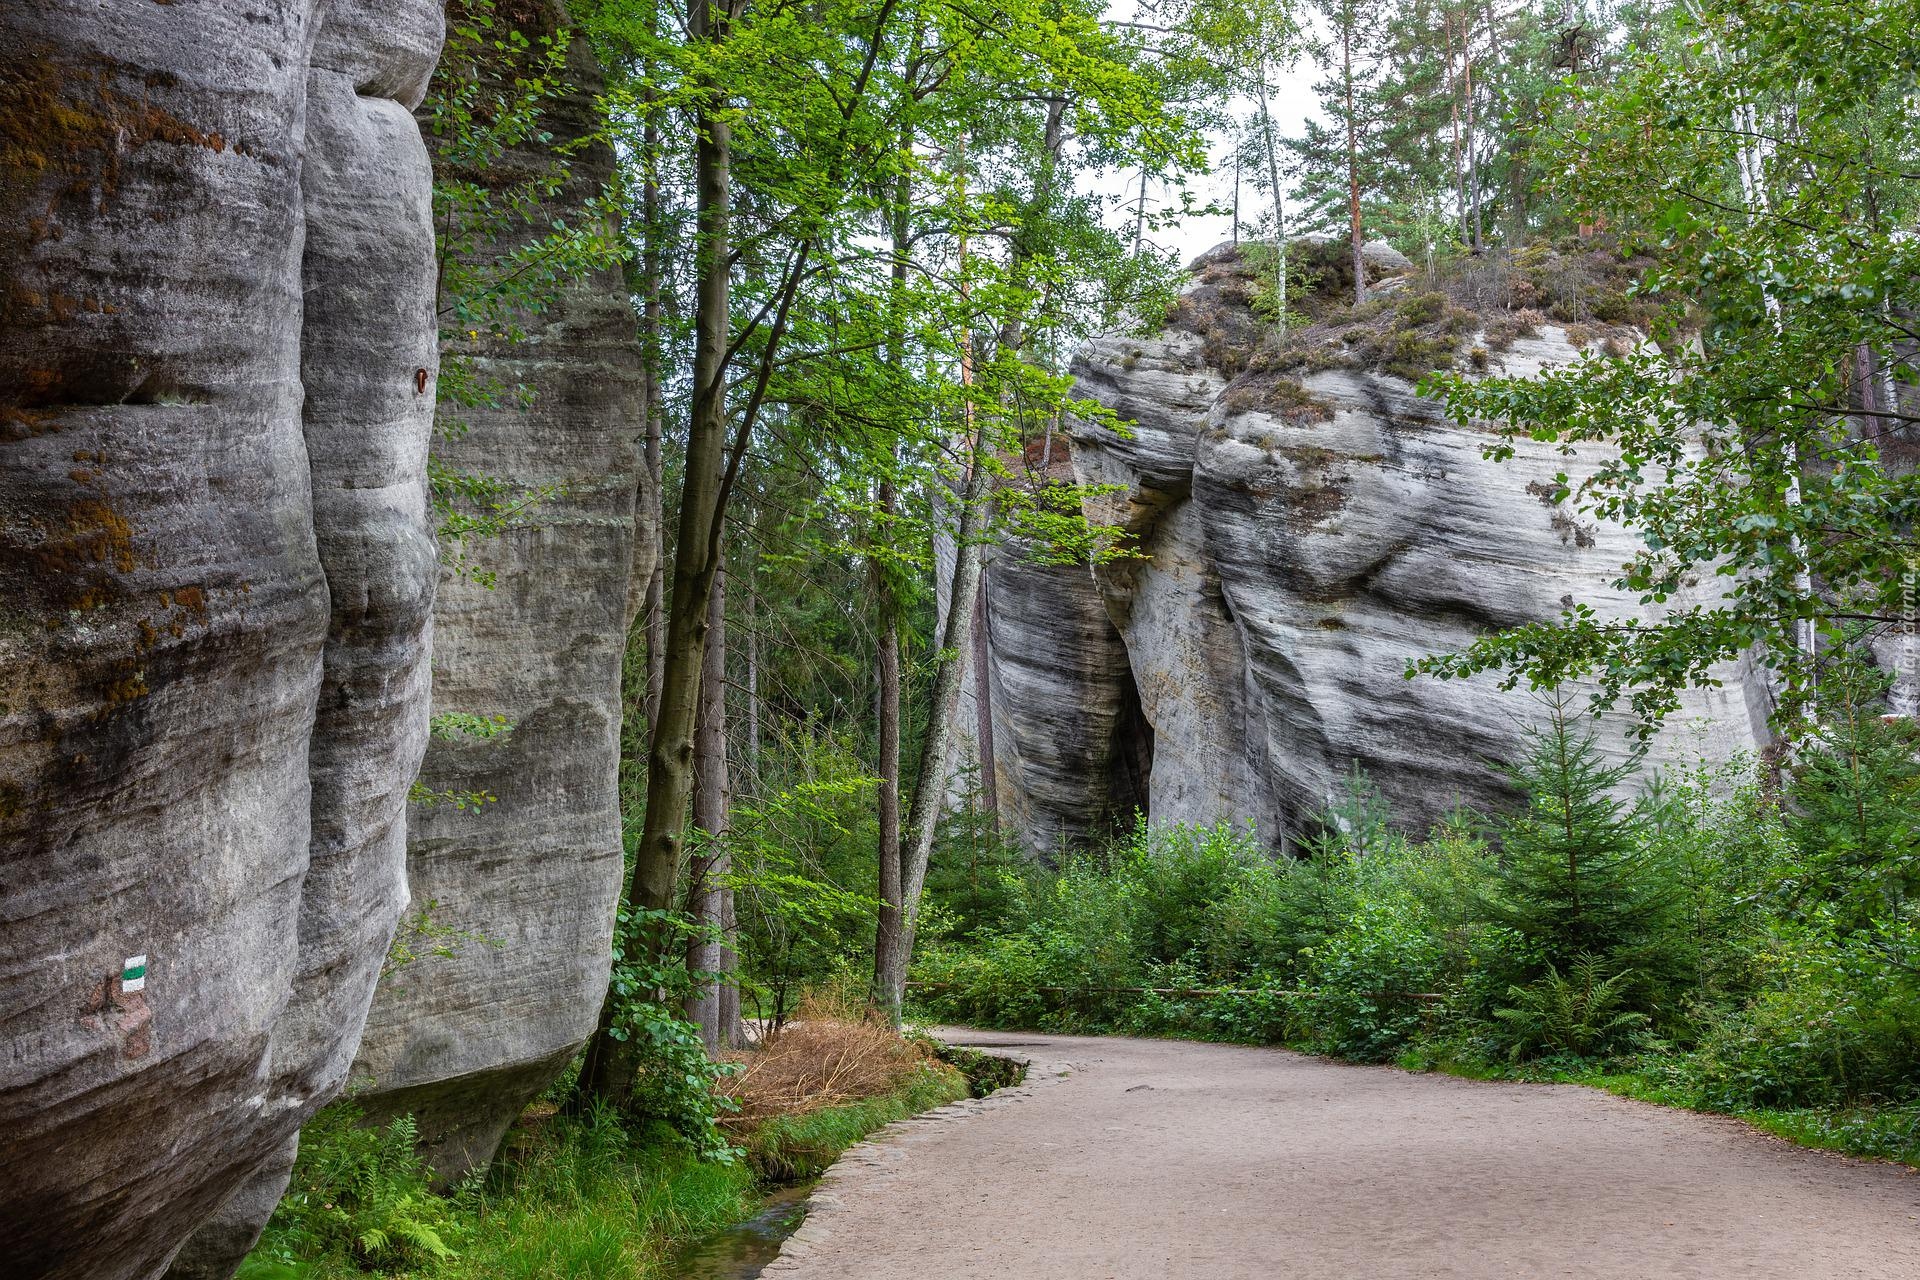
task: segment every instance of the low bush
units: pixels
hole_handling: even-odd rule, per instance
[[[706,1161],[680,1141],[663,1144],[638,1134],[608,1112],[577,1120],[539,1112],[515,1132],[513,1146],[485,1181],[471,1180],[446,1197],[428,1190],[428,1172],[414,1154],[414,1127],[406,1118],[369,1128],[349,1106],[324,1111],[304,1129],[294,1183],[240,1273],[240,1280],[341,1280],[373,1274],[452,1280],[533,1280],[556,1276],[619,1280],[663,1275],[675,1242],[719,1229],[743,1215],[753,1202],[754,1176],[744,1163]]]
[[[840,1005],[803,1001],[800,1017],[758,1051],[739,1055],[742,1071],[720,1078],[740,1109],[717,1108],[731,1145],[719,1159],[705,1138],[693,1142],[664,1116],[599,1109],[586,1116],[566,1116],[544,1101],[523,1116],[488,1175],[440,1192],[416,1151],[417,1129],[408,1117],[371,1126],[350,1102],[327,1109],[306,1126],[292,1185],[240,1273],[240,1280],[338,1280],[379,1274],[426,1280],[639,1280],[668,1276],[678,1247],[752,1214],[763,1185],[815,1176],[849,1146],[886,1124],[968,1096],[970,1080],[920,1040],[903,1040],[884,1026],[846,1015]]]
[[[792,1117],[890,1093],[906,1085],[934,1059],[923,1043],[903,1039],[885,1024],[820,997],[812,996],[802,1000],[794,1018],[751,1049],[728,1055],[739,1070],[721,1084],[736,1108],[720,1123],[731,1134],[744,1135],[775,1117]]]

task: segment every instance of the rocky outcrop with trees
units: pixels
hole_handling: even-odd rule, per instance
[[[1607,251],[1566,258],[1542,249],[1504,278],[1469,272],[1425,284],[1396,253],[1374,251],[1370,301],[1348,306],[1352,275],[1335,245],[1298,243],[1294,269],[1324,272],[1311,321],[1282,334],[1269,321],[1270,246],[1224,246],[1205,255],[1159,333],[1096,339],[1075,360],[1080,392],[1116,411],[1126,429],[1083,426],[1071,438],[1073,474],[1088,487],[1088,519],[1125,531],[1133,554],[1084,570],[997,564],[988,576],[997,797],[1030,847],[1043,850],[1106,831],[1131,815],[1137,789],[1152,823],[1251,822],[1278,845],[1327,809],[1356,767],[1375,783],[1399,819],[1421,829],[1458,807],[1495,808],[1509,800],[1499,771],[1545,712],[1537,696],[1485,676],[1453,681],[1405,678],[1410,661],[1463,648],[1477,635],[1554,617],[1574,598],[1615,619],[1655,616],[1612,584],[1638,540],[1628,530],[1578,516],[1556,496],[1558,472],[1578,474],[1595,460],[1523,441],[1511,462],[1486,457],[1494,435],[1448,421],[1413,385],[1429,369],[1451,367],[1524,375],[1578,359],[1582,349],[1641,342]],[[1771,695],[1763,678],[1742,668],[1727,670],[1724,688],[1694,691],[1653,747],[1654,758],[1721,758],[1764,742]],[[1631,749],[1622,720],[1604,735],[1616,758]],[[1125,679],[1113,679],[1106,653],[1125,653]],[[1098,617],[1076,603],[1094,591],[1105,606]]]

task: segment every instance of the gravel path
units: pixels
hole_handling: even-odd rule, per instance
[[[1582,1087],[1486,1083],[1330,1062],[1278,1050],[1115,1038],[1082,1038],[955,1031],[946,1038],[1031,1058],[1027,1085],[902,1124],[848,1153],[819,1185],[808,1220],[764,1275],[846,1279],[862,1277],[1203,1278],[1569,1277],[1920,1278],[1920,1178],[1906,1170],[1792,1148],[1733,1121],[1641,1104]]]

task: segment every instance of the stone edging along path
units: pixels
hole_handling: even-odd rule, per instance
[[[1016,1105],[1069,1078],[1076,1068],[1070,1062],[1040,1062],[1005,1047],[969,1045],[972,1049],[1019,1062],[1026,1070],[1021,1084],[1001,1088],[982,1098],[967,1098],[887,1125],[843,1153],[821,1177],[807,1200],[804,1221],[783,1244],[780,1252],[760,1273],[768,1276],[797,1270],[815,1246],[833,1236],[836,1217],[845,1210],[848,1198],[903,1174],[912,1161],[915,1146],[941,1136],[947,1129],[983,1113]]]

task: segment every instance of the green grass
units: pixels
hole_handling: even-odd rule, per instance
[[[1471,1059],[1458,1060],[1413,1049],[1396,1063],[1406,1070],[1437,1072],[1467,1079],[1578,1084],[1647,1103],[1710,1114],[1729,1115],[1793,1144],[1869,1159],[1892,1161],[1920,1168],[1920,1103],[1832,1108],[1763,1109],[1759,1108],[1725,1109],[1704,1105],[1697,1092],[1660,1071],[1641,1072],[1603,1064],[1574,1062],[1508,1065]]]
[[[680,1246],[752,1216],[764,1185],[817,1175],[846,1149],[882,1126],[969,1095],[967,1077],[945,1065],[929,1065],[892,1094],[765,1123],[744,1141],[741,1156],[729,1163],[700,1159],[665,1135],[636,1135],[611,1119],[573,1120],[553,1115],[520,1127],[486,1185],[471,1183],[415,1212],[430,1219],[453,1256],[435,1259],[419,1249],[390,1248],[369,1253],[356,1234],[379,1215],[363,1213],[343,1227],[336,1203],[341,1186],[323,1185],[284,1201],[259,1246],[239,1271],[239,1280],[345,1280],[376,1275],[422,1280],[646,1280],[663,1276]],[[425,1171],[394,1169],[389,1160],[365,1194],[386,1203],[418,1205]],[[376,1145],[335,1119],[309,1128],[314,1141],[362,1147]]]
[[[745,1144],[749,1162],[767,1182],[790,1182],[818,1175],[844,1151],[875,1130],[902,1119],[970,1096],[968,1079],[952,1067],[931,1064],[918,1070],[903,1087],[891,1094],[795,1116],[777,1118],[759,1127]]]
[[[1920,1103],[1895,1106],[1833,1110],[1770,1110],[1741,1113],[1739,1117],[1777,1136],[1800,1145],[1920,1167]]]
[[[1824,1108],[1720,1108],[1706,1105],[1696,1091],[1659,1070],[1639,1071],[1586,1063],[1505,1067],[1472,1062],[1432,1061],[1410,1062],[1403,1059],[1401,1065],[1418,1070],[1435,1070],[1462,1077],[1579,1084],[1648,1103],[1739,1119],[1796,1145],[1920,1167],[1920,1103]]]

